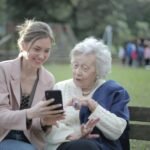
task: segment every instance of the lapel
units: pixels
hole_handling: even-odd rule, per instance
[[[19,58],[15,59],[12,63],[11,68],[11,74],[10,83],[12,88],[11,88],[14,95],[16,99],[19,106],[20,106],[20,82],[21,68],[20,64],[21,62],[21,58]]]
[[[33,100],[32,105],[34,105],[40,101],[43,100],[45,100],[45,91],[49,89],[51,89],[52,83],[50,83],[44,75],[44,70],[42,66],[39,71],[39,79],[35,92]]]
[[[15,59],[12,63],[11,70],[11,77],[10,81],[11,85],[12,88],[11,88],[14,95],[16,99],[19,106],[20,106],[21,100],[21,96],[20,98],[21,92],[20,88],[21,68],[21,58],[19,58]],[[33,100],[32,105],[36,104],[37,102],[41,100],[45,100],[45,90],[51,89],[53,84],[54,83],[50,83],[44,74],[44,70],[42,66],[39,71],[39,79],[35,92]]]

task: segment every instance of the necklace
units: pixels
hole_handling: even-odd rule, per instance
[[[89,95],[91,92],[91,90],[87,91],[82,91],[82,95],[85,96]]]
[[[84,96],[88,96],[96,87],[98,83],[97,80],[90,89],[91,90],[83,91],[83,88],[82,91],[82,95]]]

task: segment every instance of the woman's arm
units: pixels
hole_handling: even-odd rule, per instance
[[[104,135],[107,138],[111,140],[115,140],[119,138],[123,132],[125,128],[127,123],[125,119],[122,118],[117,116],[113,113],[112,113],[109,111],[108,111],[101,106],[99,104],[94,111],[93,111],[89,117],[89,119],[95,118],[99,118],[100,120],[96,125]]]

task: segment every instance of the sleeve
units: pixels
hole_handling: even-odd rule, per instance
[[[58,127],[54,126],[53,127],[50,133],[47,138],[49,144],[59,144],[67,141],[69,140],[66,140],[67,137],[72,134],[77,134],[75,135],[80,136],[81,134],[80,128],[79,111],[75,110],[72,106],[66,106],[64,107],[65,113],[65,119],[58,122]],[[67,82],[60,82],[56,84],[55,83],[54,89],[58,89],[62,90],[63,102],[66,103],[67,103],[69,99],[67,98],[69,97],[68,94],[70,94],[68,90],[69,89],[66,83]]]
[[[97,128],[101,130],[101,131],[105,137],[111,140],[115,140],[119,138],[123,132],[126,126],[126,122],[125,119],[119,117],[103,108],[102,106],[98,105],[94,112],[89,116],[89,119],[100,118],[100,121],[96,124]]]
[[[129,112],[128,108],[129,96],[127,91],[121,86],[114,81],[111,80],[106,82],[105,83],[102,87],[99,87],[94,93],[92,97],[99,105],[97,107],[94,112],[91,113],[89,109],[85,107],[82,107],[80,111],[80,122],[83,123],[88,122],[86,121],[90,118],[99,118],[100,120],[97,125],[97,130],[94,132],[100,133],[108,139],[113,140],[117,140],[124,132],[126,128],[128,120],[129,120]]]
[[[65,110],[66,114],[65,119],[58,122],[58,126],[53,126],[52,130],[51,131],[49,136],[48,137],[48,141],[52,144],[58,144],[60,142],[65,142],[67,137],[71,134],[74,134],[78,136],[81,136],[80,123],[79,119],[78,115],[79,117],[79,112],[72,107],[70,106],[66,107],[65,106]]]
[[[110,139],[111,140],[115,140],[119,138],[121,136],[125,129],[127,124],[127,121],[129,118],[128,106],[127,105],[129,101],[129,96],[127,92],[122,87],[118,87],[120,88],[115,89],[110,96],[110,99],[108,96],[108,100],[113,102],[111,104],[111,105],[109,109],[107,107],[107,109],[103,107],[99,104],[95,110],[90,116],[89,118],[94,118],[99,117],[100,119],[99,124],[98,122],[97,126],[106,138]]]
[[[34,132],[42,132],[43,134],[44,135],[49,133],[50,131],[51,133],[51,126],[47,127],[42,128],[44,127],[42,127],[40,118],[35,118],[33,119],[32,120],[32,124],[30,128],[31,129],[36,131]]]
[[[67,126],[63,123],[59,122],[58,127],[54,126],[53,126],[51,131],[49,135],[47,137],[48,143],[53,144],[58,144],[69,141],[65,139],[71,134],[74,133],[74,130]]]

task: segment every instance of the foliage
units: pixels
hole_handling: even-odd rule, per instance
[[[148,38],[149,36],[149,29],[150,31],[149,24],[147,22],[137,21],[135,24],[137,31],[137,37],[143,38],[144,37]]]
[[[8,13],[8,20],[12,20],[16,22],[18,22],[22,21],[26,18],[31,19],[29,18],[33,18],[45,20],[47,17],[44,16],[48,16],[47,15],[45,8],[46,3],[47,5],[46,1],[42,2],[44,1],[38,1],[38,2],[35,0],[25,0],[27,1],[21,0],[6,0],[6,5],[9,10],[10,13]]]
[[[129,28],[127,23],[122,21],[117,20],[119,21],[115,22],[117,23],[117,30],[116,28],[118,37],[117,39],[120,39],[120,43],[122,43],[127,40],[126,38],[127,36],[129,40],[130,39],[132,35],[131,34],[131,30]]]
[[[16,23],[22,22],[26,18],[33,18],[44,21],[49,22],[64,24],[70,24],[79,40],[83,39],[87,36],[92,35],[102,38],[107,25],[111,25],[113,29],[113,43],[116,45],[122,44],[123,41],[131,37],[142,36],[150,37],[150,12],[149,14],[150,6],[150,0],[132,0],[128,1],[122,0],[88,0],[84,1],[80,0],[46,0],[40,1],[32,0],[2,0],[0,3],[0,11],[3,12],[4,8],[6,8],[5,12],[6,16],[0,15],[0,19],[5,18],[6,22],[12,21]]]
[[[1,0],[0,3],[0,19],[1,23],[0,24],[3,24],[3,21],[5,21],[5,9],[6,5],[5,4],[5,0]]]

